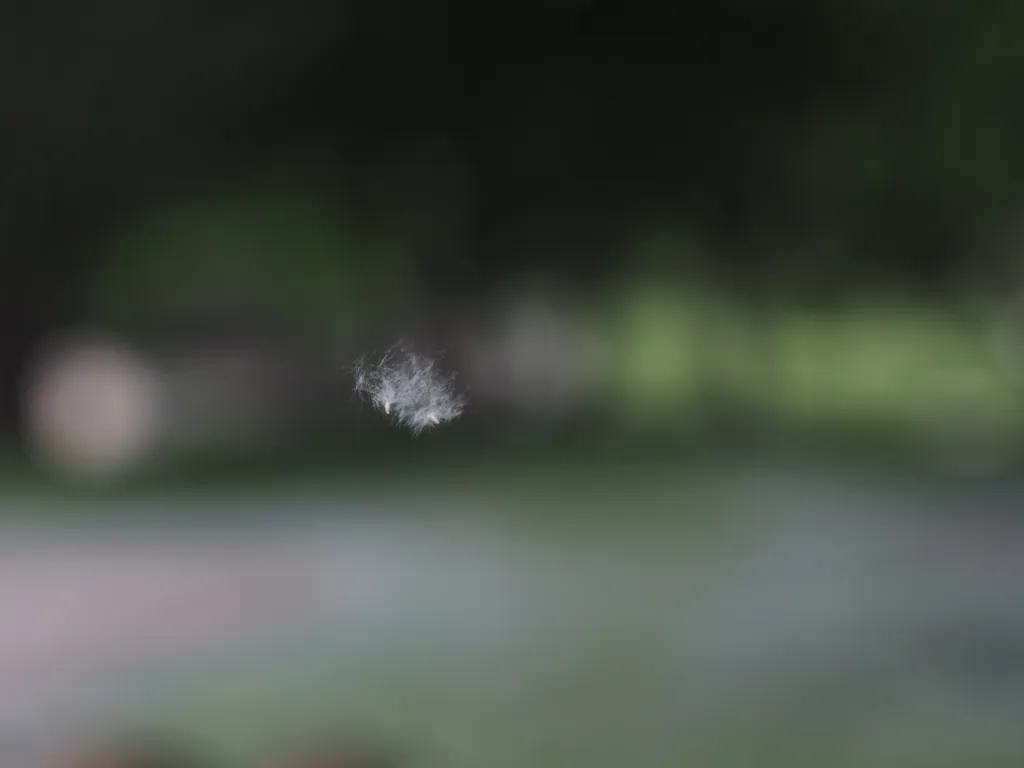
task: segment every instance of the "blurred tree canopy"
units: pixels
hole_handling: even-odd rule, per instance
[[[1024,170],[1024,107],[1014,96],[1024,81],[1024,5],[1007,1],[917,3],[875,0],[665,3],[586,0],[481,4],[458,0],[431,3],[227,0],[49,0],[0,6],[3,183],[3,241],[9,264],[0,297],[0,424],[15,425],[20,371],[33,342],[50,327],[82,312],[81,291],[107,279],[86,244],[157,202],[202,189],[203,179],[239,176],[265,158],[309,146],[305,164],[337,182],[352,213],[394,228],[416,221],[421,242],[411,246],[406,273],[440,301],[484,295],[516,271],[545,269],[581,284],[619,276],[636,232],[671,223],[715,244],[713,262],[702,266],[738,288],[824,295],[885,281],[942,290],[1004,266],[1001,238],[1012,231]],[[342,248],[338,257],[368,264],[380,255]],[[652,266],[672,268],[679,255],[660,248]],[[430,229],[443,218],[448,235]]]

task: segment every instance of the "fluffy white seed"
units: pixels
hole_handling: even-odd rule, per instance
[[[355,390],[376,408],[416,434],[461,416],[466,400],[455,391],[452,375],[441,374],[434,360],[411,351],[399,344],[375,359],[361,359],[354,368]]]

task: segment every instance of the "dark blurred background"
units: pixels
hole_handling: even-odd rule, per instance
[[[9,518],[446,520],[431,527],[455,551],[427,549],[405,570],[404,542],[364,567],[390,574],[393,602],[373,613],[366,638],[428,637],[375,663],[426,670],[420,700],[352,649],[335,681],[361,670],[376,696],[375,723],[444,741],[446,765],[678,764],[677,734],[687,733],[688,760],[731,764],[693,734],[747,746],[736,765],[783,745],[935,766],[936,754],[913,751],[940,732],[938,753],[963,765],[995,765],[996,731],[1024,715],[1024,621],[1012,564],[1024,551],[1015,512],[1024,501],[1024,4],[997,2],[648,1],[11,0],[0,7],[0,431]],[[455,373],[470,405],[461,419],[414,439],[362,403],[350,371],[360,357],[406,340]],[[647,751],[620,756],[599,737],[632,746],[635,724],[598,692],[579,696],[609,708],[557,735],[509,725],[540,717],[527,691],[572,711],[570,688],[611,693],[610,699],[635,716],[643,700]],[[498,615],[522,629],[532,614],[499,576],[481,577],[509,560],[524,595],[544,595],[538,649],[519,657],[481,628]],[[554,561],[543,585],[522,586],[539,555],[488,555],[490,543],[467,543],[482,520],[504,519]],[[579,631],[602,649],[581,650],[552,629],[555,600],[596,600]],[[731,566],[689,549],[695,526],[739,535]],[[531,664],[559,647],[580,665],[560,698],[547,687],[554,673]],[[533,669],[516,676],[522,697],[488,710],[493,692],[514,684],[489,675],[496,668]],[[764,723],[785,691],[799,724],[792,733]],[[478,670],[446,630],[512,656],[487,656]],[[673,570],[694,559],[727,569],[738,581]],[[617,530],[575,564],[584,530]],[[233,698],[202,724],[244,721]],[[65,565],[71,556],[51,543],[31,550]],[[288,478],[295,496],[273,496],[267,481]],[[574,572],[595,594],[564,591]],[[675,614],[682,584],[699,596]],[[676,641],[695,642],[688,661],[676,656]],[[223,484],[225,496],[203,497],[203,483]],[[575,521],[566,541],[550,529]]]
[[[0,341],[0,426],[11,448],[110,473],[200,454],[296,461],[392,438],[351,399],[347,364],[402,337],[442,356],[473,394],[470,416],[431,446],[436,451],[526,440],[529,452],[554,447],[643,445],[814,433],[905,448],[964,438],[987,455],[1015,450],[1021,434],[1018,290],[1021,109],[1013,95],[1024,70],[1017,36],[1024,23],[1015,4],[897,3],[722,2],[666,4],[569,1],[508,5],[298,2],[123,4],[113,1],[10,3],[0,23],[5,64],[3,332]],[[119,393],[102,419],[104,396],[71,382],[106,377]]]

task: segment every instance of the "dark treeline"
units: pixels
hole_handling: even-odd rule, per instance
[[[1024,167],[1024,102],[1016,98],[1024,79],[1024,5],[1008,2],[922,4],[873,0],[668,3],[568,0],[483,4],[459,0],[437,2],[217,1],[7,2],[0,11],[0,59],[3,63],[4,250],[9,262],[0,297],[0,419],[16,423],[19,373],[34,339],[74,314],[73,288],[89,268],[86,244],[94,233],[151,200],[193,184],[213,167],[238,165],[308,141],[328,142],[353,186],[382,172],[395,148],[422,136],[448,148],[462,175],[466,247],[425,249],[418,269],[429,287],[458,297],[478,293],[521,269],[544,268],[584,281],[615,277],[623,267],[622,239],[646,224],[681,225],[716,245],[709,269],[740,287],[800,286],[824,293],[883,280],[944,289],[976,271],[1003,269],[999,237],[1012,223]],[[569,248],[563,261],[525,245],[538,231],[555,242],[588,243],[585,261]]]

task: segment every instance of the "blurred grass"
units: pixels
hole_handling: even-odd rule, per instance
[[[224,668],[185,676],[129,709],[164,732],[196,744],[226,767],[256,765],[258,758],[314,735],[336,740],[350,733],[409,750],[426,765],[463,766],[580,765],[579,749],[588,750],[595,727],[620,729],[631,724],[615,721],[622,704],[615,697],[634,694],[655,680],[657,659],[641,650],[650,643],[642,631],[612,614],[589,618],[594,641],[588,646],[530,647],[549,630],[528,632],[520,650],[500,641],[494,649],[481,646],[479,638],[460,638],[458,626],[446,628],[443,620],[422,613],[428,606],[408,606],[408,616],[396,620],[414,631],[397,632],[359,626],[294,650],[290,658],[240,659]],[[591,472],[586,483],[566,489],[554,476],[519,472],[494,482],[477,480],[471,487],[448,478],[333,490],[310,487],[305,503],[301,494],[286,494],[288,513],[302,520],[304,503],[324,510],[324,492],[341,509],[371,505],[386,519],[389,511],[423,514],[441,531],[449,529],[458,541],[466,518],[517,520],[514,529],[533,541],[537,523],[544,529],[546,546],[575,552],[588,537],[577,527],[558,522],[581,512],[611,524],[600,538],[619,540],[634,524],[620,524],[624,505],[636,506],[638,487],[624,474],[597,482]],[[696,491],[674,474],[657,483],[643,482],[642,526],[650,526],[660,509],[679,514],[680,488]],[[250,497],[249,514],[276,504],[275,497]],[[456,624],[465,624],[462,608],[446,599],[437,608],[456,611]],[[642,755],[645,747],[623,740],[624,755]],[[572,619],[560,642],[574,644],[578,640]],[[596,703],[592,712],[578,709],[580,699]],[[589,751],[587,765],[605,764]],[[517,494],[508,496],[512,480],[518,484]],[[565,606],[570,617],[580,606]],[[652,666],[644,671],[644,658],[651,658]],[[526,662],[516,669],[515,658]]]
[[[773,477],[778,486],[806,493],[806,484],[825,483],[836,500],[856,498],[845,494],[883,487],[871,474],[829,474],[811,463],[760,463],[740,472],[731,462],[656,468],[607,464],[551,464],[535,458],[530,469],[518,465],[481,477],[454,465],[450,473],[387,483],[382,475],[268,495],[252,489],[222,495],[246,515],[271,510],[301,522],[306,506],[320,514],[370,508],[378,521],[412,511],[461,548],[467,520],[498,521],[492,551],[475,550],[473,563],[503,562],[506,547],[540,546],[552,557],[565,559],[561,579],[581,568],[598,579],[559,615],[556,598],[539,592],[535,618],[541,626],[506,640],[476,634],[472,583],[467,596],[427,594],[427,600],[385,625],[350,627],[273,658],[240,658],[223,669],[197,669],[141,701],[133,710],[138,719],[200,745],[226,767],[257,765],[256,758],[312,735],[371,737],[423,758],[418,764],[450,768],[561,766],[568,768],[632,765],[726,768],[753,766],[960,767],[1020,765],[993,746],[962,745],[955,750],[870,758],[857,727],[822,709],[796,714],[780,709],[753,721],[741,714],[695,730],[676,722],[673,701],[686,680],[666,678],[665,638],[659,634],[660,608],[685,584],[670,580],[639,603],[602,589],[601,579],[647,569],[655,541],[684,559],[699,550],[717,526],[735,526],[741,503],[750,503],[750,477]],[[200,512],[217,508],[216,496],[166,497],[164,509],[187,508],[198,497]],[[515,600],[501,626],[515,625]]]
[[[75,502],[94,500],[93,514],[105,515],[103,502],[164,495],[207,493],[255,495],[313,487],[375,492],[382,487],[500,491],[506,498],[517,499],[540,493],[556,498],[565,493],[579,499],[629,496],[649,488],[734,471],[737,467],[768,464],[773,467],[846,468],[875,478],[914,477],[932,482],[1011,482],[1024,475],[1024,451],[1015,443],[1002,444],[995,460],[972,472],[947,460],[940,444],[869,421],[813,428],[759,428],[710,417],[705,425],[681,432],[638,432],[622,435],[588,425],[553,430],[551,435],[526,435],[508,441],[470,425],[457,425],[437,434],[414,439],[386,424],[348,436],[246,451],[198,451],[155,464],[124,478],[92,482],[62,476],[11,452],[0,458],[0,482],[5,490],[0,514],[18,514],[18,500],[47,498]],[[603,506],[574,505],[565,511],[595,513]],[[961,446],[969,456],[974,446],[966,443]]]

